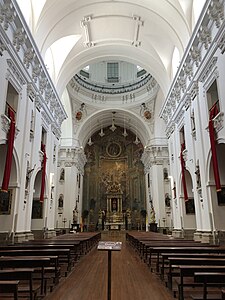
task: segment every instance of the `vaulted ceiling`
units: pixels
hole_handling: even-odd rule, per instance
[[[155,106],[155,112],[159,111],[168,91],[174,76],[174,68],[183,54],[205,1],[192,0],[94,0],[17,0],[45,62],[60,97],[69,99],[73,99],[74,103],[65,103],[70,119],[70,126],[67,125],[73,137],[81,138],[80,132],[82,127],[83,140],[81,144],[86,142],[90,133],[90,121],[81,125],[74,123],[73,114],[84,100],[79,98],[79,93],[74,96],[70,92],[68,98],[63,95],[72,77],[88,64],[110,60],[126,61],[141,66],[154,77],[159,86],[159,94],[154,98],[161,102]],[[86,120],[95,115],[96,130],[103,126],[108,126],[111,121],[112,108],[118,112],[120,126],[126,119],[127,125],[133,117],[140,128],[139,135],[145,145],[150,138],[152,124],[146,123],[140,118],[140,102],[134,103],[128,108],[124,106],[121,111],[121,105],[113,106],[108,102],[101,107],[93,103],[87,113]],[[177,53],[177,61],[174,60],[174,53]],[[134,132],[137,125],[132,128]]]

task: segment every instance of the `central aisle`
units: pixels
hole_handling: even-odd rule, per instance
[[[146,264],[141,261],[136,253],[126,244],[125,237],[125,232],[110,231],[112,232],[103,232],[101,236],[101,240],[114,241],[122,241],[122,250],[119,252],[112,252],[112,295],[111,300],[170,300],[174,299],[166,288],[155,275],[151,273]],[[95,247],[87,256],[83,257],[80,261],[74,268],[67,278],[63,279],[51,294],[44,299],[47,300],[107,300],[107,251],[98,251]]]

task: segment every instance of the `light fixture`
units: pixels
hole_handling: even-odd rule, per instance
[[[134,143],[134,144],[138,145],[140,142],[137,136],[137,120],[136,122],[135,130],[136,134],[136,137]]]
[[[91,139],[91,137],[90,137],[87,143],[90,147],[93,143]]]
[[[125,127],[125,115],[124,118],[124,130],[122,134],[125,138],[126,136],[127,138],[128,134]]]
[[[114,132],[115,131],[117,127],[115,125],[115,120],[114,115],[115,117],[115,112],[112,112],[112,124],[110,128],[110,130]]]
[[[126,136],[127,138],[128,134],[126,130],[126,128],[124,128],[124,130],[122,134],[125,138]]]
[[[135,138],[134,144],[138,145],[140,142],[136,134],[136,140]]]
[[[102,137],[106,134],[103,132],[103,127],[101,122],[101,129],[99,133],[99,136]],[[98,122],[100,123],[99,120]]]
[[[102,127],[100,133],[99,131],[99,136],[102,137],[106,134],[103,132],[103,128]]]

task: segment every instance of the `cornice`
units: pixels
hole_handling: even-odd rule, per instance
[[[31,100],[36,102],[36,107],[39,109],[45,110],[47,114],[52,114],[52,118],[56,119],[58,123],[57,126],[60,127],[63,120],[65,120],[67,116],[64,108],[55,89],[54,85],[48,73],[48,72],[36,45],[28,27],[16,1],[0,0],[0,55],[3,55],[3,51],[8,51],[12,59],[9,63],[11,68],[17,64],[16,68],[14,68],[20,79],[21,85],[29,82],[34,86],[39,99]],[[56,113],[50,109],[50,104],[52,98],[57,104],[57,113]],[[21,74],[24,74],[25,80]]]
[[[212,68],[217,62],[215,57],[213,56],[218,48],[223,52],[225,51],[224,15],[224,0],[212,0],[205,3],[206,4],[197,25],[184,54],[177,73],[160,113],[160,117],[164,120],[167,126],[170,127],[170,123],[181,113],[177,110],[181,110],[184,108],[178,103],[181,102],[185,105],[185,109],[190,106],[190,98],[193,100],[198,92],[198,85],[197,83],[199,80],[204,81],[212,70]],[[171,109],[171,103],[174,103],[174,97],[176,101],[176,108]],[[186,94],[190,94],[190,97],[186,98]],[[175,120],[176,124],[179,120]]]

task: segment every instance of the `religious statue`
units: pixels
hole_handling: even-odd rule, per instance
[[[151,206],[150,215],[150,223],[155,223],[156,221],[155,211],[153,205]]]
[[[165,203],[166,207],[170,207],[171,205],[170,204],[170,200],[171,200],[168,193],[166,193],[165,196]]]

